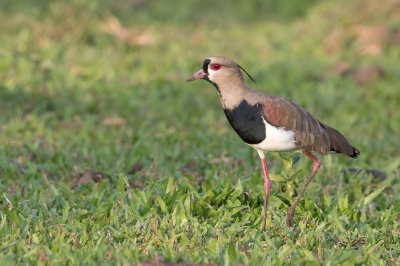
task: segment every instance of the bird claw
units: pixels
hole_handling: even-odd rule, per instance
[[[287,213],[286,222],[286,223],[288,227],[292,227],[293,225],[293,220],[294,210],[291,209],[293,208],[289,208]]]

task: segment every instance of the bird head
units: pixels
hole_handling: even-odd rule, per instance
[[[204,60],[202,68],[188,79],[187,78],[187,82],[192,81],[198,79],[202,79],[206,80],[210,82],[216,86],[219,84],[228,83],[233,81],[244,82],[243,76],[240,70],[243,70],[254,82],[254,80],[241,66],[237,64],[233,61],[225,57],[219,56],[214,57],[210,57]]]

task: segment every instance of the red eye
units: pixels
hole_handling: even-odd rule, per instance
[[[221,65],[219,64],[212,64],[211,66],[212,70],[215,70],[216,71],[220,69],[221,67]]]

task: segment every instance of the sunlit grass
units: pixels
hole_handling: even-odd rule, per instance
[[[28,11],[25,6],[5,2],[0,15],[1,46],[0,51],[0,239],[1,261],[7,263],[117,264],[150,261],[161,255],[168,262],[184,262],[258,265],[262,263],[285,264],[397,264],[399,256],[399,142],[400,118],[398,22],[400,13],[393,2],[378,5],[372,1],[349,3],[323,2],[308,7],[307,12],[293,13],[277,6],[279,17],[260,18],[253,6],[240,19],[219,17],[195,15],[192,21],[185,7],[166,24],[167,18],[152,19],[148,14],[163,14],[156,3],[145,7],[141,16],[131,18],[124,2],[110,5],[90,1],[52,2],[40,1]],[[323,156],[323,166],[298,207],[294,217],[295,228],[286,228],[286,210],[297,194],[312,166],[309,160],[298,154],[267,153],[267,161],[274,179],[267,223],[268,231],[262,234],[263,180],[257,155],[236,136],[225,119],[215,89],[205,82],[184,83],[185,79],[200,68],[203,60],[210,55],[226,55],[240,63],[257,81],[248,83],[251,88],[292,99],[324,122],[340,130],[362,153],[358,160],[337,156]],[[349,168],[375,170],[374,174],[342,173]],[[373,67],[372,72],[364,72],[366,67]],[[204,6],[204,13],[212,7]]]

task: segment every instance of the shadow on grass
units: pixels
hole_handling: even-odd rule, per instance
[[[115,108],[118,104],[111,101],[98,101],[96,97],[88,99],[84,97],[91,92],[78,93],[78,91],[70,90],[59,91],[55,92],[42,90],[41,91],[33,92],[28,90],[22,85],[18,85],[11,89],[3,85],[0,85],[0,119],[3,123],[17,116],[24,116],[29,114],[33,114],[40,116],[51,113],[61,120],[77,115],[88,114],[97,114]]]
[[[57,108],[58,103],[51,97],[43,93],[35,93],[27,92],[22,86],[18,86],[13,89],[12,90],[0,84],[0,107],[2,118],[0,119],[8,118],[15,115],[24,115],[32,112],[37,113],[44,113],[48,112],[53,111]]]

